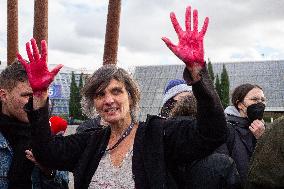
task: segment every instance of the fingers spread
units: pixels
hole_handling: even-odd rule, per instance
[[[30,63],[33,63],[34,61],[34,59],[31,51],[30,44],[28,41],[26,44],[26,49],[27,53]]]
[[[40,58],[39,52],[36,42],[34,38],[32,38],[31,41],[31,43],[33,51],[33,55],[36,62],[38,62],[38,61]]]
[[[18,52],[17,54],[17,58],[20,63],[25,67],[27,63]]]
[[[169,49],[170,47],[170,50],[174,52],[174,48],[176,47],[168,38],[164,37],[162,37],[162,39],[168,47]]]
[[[181,27],[180,26],[180,25],[177,20],[175,15],[176,14],[172,12],[170,15],[171,21],[174,28],[177,34],[179,39],[180,39],[180,35],[181,36],[183,31]]]
[[[186,31],[189,31],[187,30],[191,31],[191,8],[189,5],[186,9],[185,20]]]
[[[60,64],[56,66],[51,72],[54,76],[57,75],[57,74],[63,66],[64,65]]]
[[[204,21],[204,22],[201,32],[200,30],[200,35],[203,37],[205,34],[206,33],[209,22],[209,18],[207,16]]]
[[[41,43],[41,57],[43,62],[47,62],[47,44],[45,40],[42,40]]]
[[[22,64],[28,75],[30,74],[30,66],[27,62],[27,61],[23,59],[21,55],[18,53],[17,52],[17,57],[18,61]]]
[[[198,11],[195,9],[193,12],[193,32],[196,32],[197,34],[198,30]]]

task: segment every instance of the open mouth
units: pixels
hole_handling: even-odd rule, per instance
[[[103,111],[106,113],[116,113],[114,112],[118,111],[119,108],[111,107],[113,108],[107,108]]]

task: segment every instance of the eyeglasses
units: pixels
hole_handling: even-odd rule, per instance
[[[250,100],[257,103],[258,102],[266,103],[264,102],[266,102],[266,98],[264,97],[259,98],[257,97],[254,97],[250,98],[244,98]]]

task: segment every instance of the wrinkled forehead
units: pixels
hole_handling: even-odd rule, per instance
[[[119,80],[120,79],[113,78],[112,79],[105,81],[101,82],[95,90],[95,95],[106,90],[107,88],[111,89],[109,88],[115,88],[119,87],[120,88],[125,88],[126,90],[125,84],[124,82]]]

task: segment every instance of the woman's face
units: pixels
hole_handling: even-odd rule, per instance
[[[131,120],[130,107],[131,102],[130,102],[129,98],[128,93],[126,90],[124,83],[118,81],[114,79],[112,79],[107,87],[101,92],[97,94],[94,98],[94,103],[96,110],[101,117],[104,121],[110,124],[117,124],[117,123],[126,121]]]
[[[239,111],[242,117],[247,117],[247,107],[253,104],[255,104],[261,102],[265,104],[266,103],[266,99],[262,90],[258,88],[254,88],[248,92],[243,101],[244,102],[239,102],[238,105]]]

